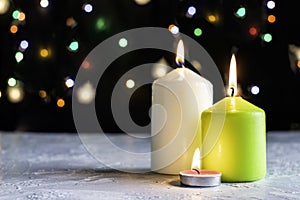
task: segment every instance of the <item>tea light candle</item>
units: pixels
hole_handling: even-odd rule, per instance
[[[188,170],[180,171],[179,175],[180,177],[180,182],[184,185],[191,186],[204,187],[208,187],[217,186],[221,184],[221,172],[216,171],[212,170],[200,170],[201,166],[200,161],[200,150],[197,148],[194,153],[192,165],[191,170]]]
[[[183,44],[181,40],[178,45],[178,49],[176,59],[177,64],[182,67],[173,70],[163,77],[155,80],[152,86],[152,106],[156,106],[159,105],[162,110],[156,109],[152,109],[151,134],[151,170],[160,173],[177,175],[179,171],[190,168],[190,164],[192,161],[192,157],[195,149],[201,145],[201,112],[205,109],[209,108],[212,104],[213,93],[212,88],[212,84],[207,80],[189,69],[184,67],[184,57]]]
[[[231,96],[223,99],[202,113],[202,138],[211,137],[216,134],[216,123],[220,123],[225,118],[224,124],[219,135],[213,147],[206,146],[204,142],[202,149],[208,155],[203,155],[202,163],[204,169],[214,169],[222,172],[222,181],[227,182],[239,182],[254,181],[263,178],[266,173],[266,138],[265,115],[264,111],[240,97],[236,97],[237,93],[236,68],[236,62],[234,54],[231,59],[228,94]]]

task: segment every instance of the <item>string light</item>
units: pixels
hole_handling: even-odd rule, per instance
[[[213,23],[217,22],[217,17],[215,15],[211,14],[209,14],[207,18],[209,22]]]
[[[298,60],[297,62],[297,66],[300,70],[300,60]]]
[[[0,99],[2,96],[2,91],[0,91]]]

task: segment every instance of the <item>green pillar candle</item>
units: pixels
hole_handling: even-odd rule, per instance
[[[215,134],[215,130],[211,121],[220,121],[225,120],[223,126],[214,146],[212,147],[204,143],[202,150],[208,153],[202,159],[202,167],[205,169],[210,169],[222,172],[222,182],[242,182],[259,180],[265,176],[266,172],[266,142],[265,119],[265,114],[263,110],[248,102],[240,97],[226,97],[202,113],[202,138],[208,137]],[[211,120],[213,116],[215,119]]]
[[[205,169],[216,170],[222,172],[222,182],[243,182],[259,180],[265,176],[266,172],[266,137],[265,112],[260,108],[239,97],[235,97],[237,94],[236,65],[235,56],[233,55],[231,60],[230,69],[228,94],[231,96],[223,99],[215,104],[210,108],[202,112],[201,121],[202,119],[202,137],[203,141],[202,150],[202,167]]]

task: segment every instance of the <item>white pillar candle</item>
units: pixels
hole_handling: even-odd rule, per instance
[[[152,113],[151,134],[152,138],[151,145],[152,149],[151,158],[151,169],[156,172],[166,174],[178,174],[180,171],[191,168],[192,159],[195,149],[200,148],[201,144],[201,114],[203,110],[209,108],[213,102],[213,88],[211,83],[207,80],[191,70],[183,67],[173,70],[163,77],[153,82],[152,89]]]

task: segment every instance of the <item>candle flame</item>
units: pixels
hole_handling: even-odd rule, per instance
[[[191,169],[195,169],[200,170],[201,168],[201,162],[200,158],[201,160],[200,154],[200,150],[201,149],[197,148],[194,153],[192,162]]]
[[[232,54],[230,65],[229,76],[229,80],[228,91],[227,91],[229,96],[236,96],[237,94],[237,76],[236,67],[237,69],[236,64],[236,59],[234,54]]]
[[[180,40],[177,47],[176,61],[177,65],[183,67],[184,63],[184,47],[183,42],[184,41]]]

